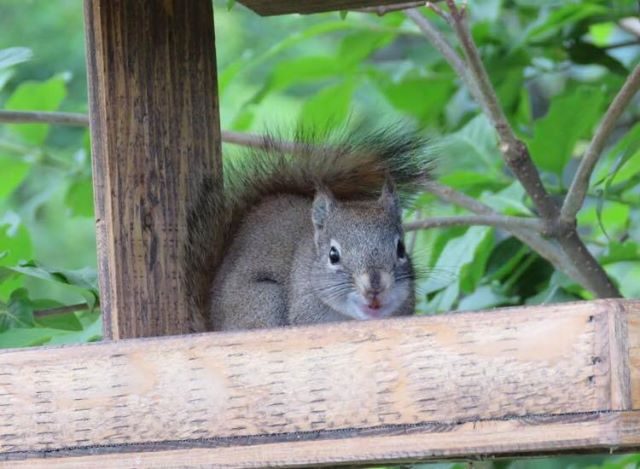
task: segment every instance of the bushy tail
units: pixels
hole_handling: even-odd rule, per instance
[[[224,158],[224,198],[222,188],[217,186],[211,178],[205,178],[198,201],[190,211],[188,219],[188,238],[185,251],[185,290],[191,301],[191,329],[196,332],[210,329],[209,312],[210,289],[217,269],[242,219],[249,210],[266,196],[284,193],[312,197],[319,184],[328,187],[338,199],[349,200],[369,198],[379,193],[387,176],[391,177],[401,194],[414,194],[431,176],[433,159],[425,138],[401,125],[396,125],[373,130],[361,126],[353,130],[341,133],[332,132],[314,133],[299,131],[291,142],[271,136],[264,137],[263,148]]]

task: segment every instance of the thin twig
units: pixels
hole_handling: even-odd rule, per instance
[[[352,11],[367,13],[373,13],[379,16],[383,16],[388,13],[392,12],[405,10],[411,8],[423,6],[428,2],[425,1],[413,1],[415,2],[410,2],[392,5],[386,5],[367,7],[359,8]]]
[[[72,312],[85,311],[91,309],[87,303],[81,303],[77,304],[59,307],[40,310],[37,310],[33,312],[34,317],[42,317],[60,314],[64,314]],[[98,308],[97,304],[93,309]]]
[[[582,159],[568,191],[561,210],[561,218],[568,222],[573,221],[583,204],[588,190],[589,182],[593,170],[610,135],[614,128],[616,122],[633,97],[640,88],[640,65],[637,65],[629,76],[605,113]]]
[[[640,38],[640,20],[636,17],[629,17],[627,18],[621,19],[618,23],[621,29]]]
[[[499,215],[465,215],[461,216],[435,217],[409,222],[404,225],[405,231],[457,226],[470,226],[474,225],[498,227],[510,231],[514,229],[518,229],[531,230],[535,232],[541,232],[544,227],[540,220],[534,218],[514,217]]]
[[[7,123],[22,124],[37,123],[68,126],[89,126],[88,116],[80,113],[52,112],[30,111],[20,111],[0,110],[0,123]],[[267,136],[255,134],[241,133],[230,131],[221,131],[222,141],[227,143],[262,149],[268,149],[273,147],[274,142]],[[279,148],[283,151],[290,152],[295,150],[295,143],[279,142]]]
[[[580,284],[585,284],[586,281],[580,271],[573,264],[555,242],[546,239],[532,230],[513,227],[505,228],[525,244],[529,246],[541,256],[546,259],[558,270],[564,273],[575,281]],[[465,208],[475,214],[486,216],[500,216],[500,214],[487,205],[472,198],[448,186],[435,182],[430,182],[424,186],[424,189],[437,197],[444,202],[459,206]]]
[[[543,185],[538,170],[534,164],[525,144],[517,138],[505,115],[473,39],[466,20],[465,10],[458,8],[454,0],[445,0],[451,13],[452,25],[457,35],[464,53],[470,76],[476,84],[489,119],[497,131],[500,142],[500,149],[506,163],[531,198],[545,226],[545,232],[556,240],[560,246],[566,263],[560,264],[553,263],[557,267],[562,266],[565,273],[570,270],[578,275],[571,275],[575,280],[582,278],[581,284],[602,298],[622,296],[602,267],[588,250],[578,235],[576,229],[575,220],[567,221],[560,218],[560,210]],[[520,236],[528,234],[520,231]]]
[[[22,111],[0,110],[0,123],[34,123],[53,124],[69,126],[79,126],[81,127],[90,125],[86,115],[78,113],[56,112]]]
[[[452,20],[451,19],[450,15],[449,15],[436,4],[434,2],[429,1],[427,1],[425,7],[431,10],[439,16],[448,23],[450,24]]]
[[[418,231],[416,230],[409,234],[407,244],[407,249],[410,254],[413,254],[416,244],[418,235]],[[421,209],[417,209],[415,215],[417,218],[421,218],[423,214]]]
[[[633,46],[637,46],[640,45],[640,41],[636,39],[636,40],[623,41],[623,42],[616,43],[601,47],[604,48],[602,49],[608,50]]]
[[[465,84],[470,93],[480,106],[484,108],[484,101],[475,84],[469,75],[469,71],[466,66],[463,60],[435,25],[430,21],[416,9],[410,9],[405,11],[405,15],[415,23],[427,39],[441,54]]]
[[[469,29],[464,12],[459,9],[453,0],[446,0],[452,17],[452,25],[460,41],[470,73],[474,80],[482,97],[488,117],[499,135],[501,150],[509,167],[519,180],[533,201],[541,216],[547,220],[555,219],[558,214],[558,208],[543,186],[540,176],[529,154],[527,147],[517,138],[504,113]]]

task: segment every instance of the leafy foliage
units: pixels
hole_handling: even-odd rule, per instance
[[[401,11],[380,16],[355,12],[259,18],[233,1],[215,1],[218,44],[219,81],[222,125],[225,129],[256,132],[301,121],[307,123],[344,122],[353,114],[374,115],[384,121],[407,120],[429,132],[440,155],[440,181],[479,200],[506,215],[531,215],[533,206],[503,164],[495,132],[446,62]],[[619,19],[638,15],[634,0],[513,0],[470,0],[471,28],[509,121],[527,144],[549,190],[560,200],[598,122],[626,76],[640,58],[640,39],[619,26]],[[0,348],[96,340],[101,334],[95,280],[95,246],[88,131],[40,124],[0,125]],[[421,314],[522,304],[535,304],[590,298],[585,290],[557,272],[526,245],[504,231],[486,227],[452,227],[409,234],[414,256],[426,274],[419,282]],[[49,2],[37,9],[18,0],[6,0],[1,7],[5,25],[0,32],[0,52],[0,107],[5,109],[86,111],[86,86],[83,70],[81,7],[73,0]],[[596,169],[586,203],[578,218],[581,237],[627,297],[640,297],[640,101],[636,98],[621,120]],[[497,463],[494,467],[637,467],[640,459],[633,457],[607,459],[583,459]],[[407,213],[407,219],[463,214],[463,210],[422,194]],[[447,24],[431,11],[424,13],[456,44]],[[41,312],[75,304],[78,310],[49,315]]]

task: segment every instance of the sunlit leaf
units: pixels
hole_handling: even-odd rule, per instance
[[[28,327],[33,326],[34,322],[33,315],[33,305],[25,289],[21,288],[13,291],[7,304],[0,303],[0,332],[13,328],[20,327]]]
[[[55,111],[66,96],[66,86],[64,77],[60,76],[55,76],[46,81],[40,82],[31,81],[20,84],[14,92],[8,99],[5,104],[5,109],[16,110]],[[21,124],[19,125],[10,125],[11,130],[18,134],[28,143],[32,145],[39,145],[43,144],[47,136],[50,126],[46,124]]]
[[[589,135],[599,118],[604,97],[603,91],[590,87],[579,87],[561,96],[554,98],[546,115],[535,122],[533,138],[529,140],[529,150],[535,162],[543,169],[560,175],[566,164],[571,159],[576,144],[579,138]]]
[[[8,68],[31,59],[33,55],[31,49],[23,47],[12,47],[10,48],[0,49],[0,70]]]

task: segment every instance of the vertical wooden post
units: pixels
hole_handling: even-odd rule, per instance
[[[186,210],[195,195],[198,183],[203,174],[220,174],[220,142],[212,4],[210,0],[85,0],[85,20],[97,233],[99,273],[105,337],[113,339],[183,333],[188,332],[188,311],[181,285],[181,248],[185,235]]]

